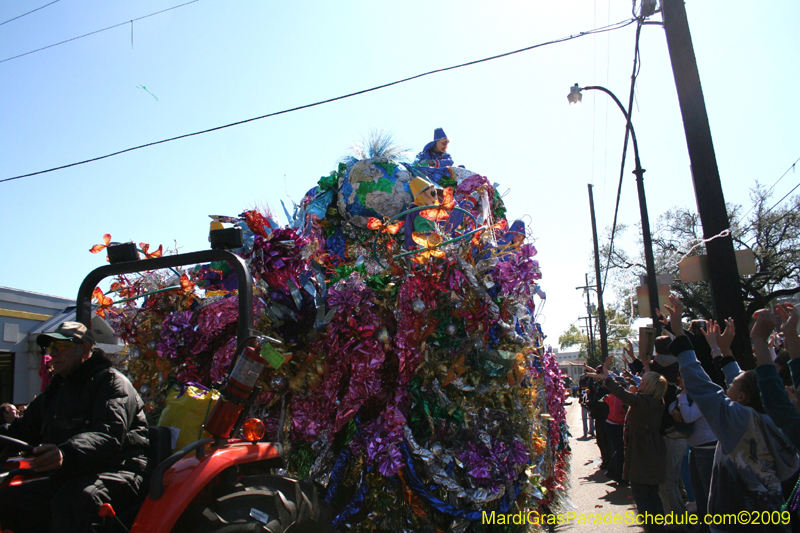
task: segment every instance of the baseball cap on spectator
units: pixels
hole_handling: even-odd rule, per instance
[[[84,324],[77,322],[64,322],[58,326],[54,332],[40,334],[37,338],[37,344],[42,347],[46,347],[55,340],[64,340],[80,344],[87,343],[94,344],[96,342],[92,333]]]

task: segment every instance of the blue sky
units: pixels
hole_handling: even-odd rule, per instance
[[[87,251],[108,232],[118,241],[134,240],[189,251],[207,248],[208,214],[235,215],[256,205],[267,205],[283,219],[280,200],[290,204],[332,170],[351,144],[375,129],[389,131],[415,154],[431,138],[434,127],[446,129],[454,161],[501,184],[510,219],[524,217],[537,247],[548,299],[539,316],[550,342],[586,311],[578,287],[591,269],[591,234],[586,183],[594,183],[599,227],[611,226],[624,130],[623,116],[603,93],[589,91],[578,109],[567,105],[566,95],[572,83],[604,85],[627,103],[633,55],[635,26],[619,29],[420,79],[356,97],[29,178],[0,183],[0,285],[73,298],[84,275],[105,261]],[[133,47],[129,24],[0,64],[0,179],[51,168],[139,145],[331,98],[422,73],[557,39],[630,18],[630,3],[587,0],[419,2],[349,1],[200,1],[133,23]],[[792,24],[800,19],[800,3],[790,0],[764,2],[688,0],[686,6],[726,201],[744,204],[756,179],[770,187],[800,156],[797,128],[800,107],[794,89],[800,85],[800,36]],[[672,206],[695,206],[686,145],[663,27],[648,24],[641,33],[641,61],[633,118],[639,142],[651,221]],[[154,0],[105,2],[64,0],[0,27],[0,60],[183,3]],[[620,221],[633,226],[639,217],[630,153],[623,187]],[[48,0],[0,3],[0,23],[45,4]],[[776,201],[800,181],[792,171],[774,189]]]

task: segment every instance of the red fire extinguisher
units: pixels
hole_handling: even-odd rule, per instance
[[[247,346],[238,359],[235,366],[222,391],[222,396],[213,409],[204,427],[206,431],[219,438],[228,438],[234,427],[244,407],[244,403],[249,399],[262,372],[267,362],[253,346]]]

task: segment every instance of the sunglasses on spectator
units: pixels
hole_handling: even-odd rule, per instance
[[[51,353],[63,352],[72,348],[77,344],[71,341],[59,340],[51,342],[48,348],[48,353],[53,354]]]

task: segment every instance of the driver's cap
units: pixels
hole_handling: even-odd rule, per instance
[[[87,343],[94,344],[96,342],[92,333],[84,324],[77,322],[64,322],[53,332],[40,334],[37,338],[37,343],[39,346],[46,347],[55,340],[65,340],[77,343]]]

